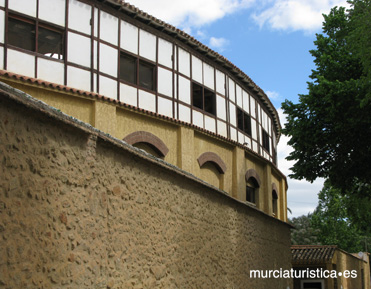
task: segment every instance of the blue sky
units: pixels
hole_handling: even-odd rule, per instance
[[[265,91],[280,114],[283,126],[285,119],[280,108],[283,101],[287,99],[298,103],[298,94],[307,94],[307,83],[311,70],[315,68],[309,50],[314,49],[315,34],[320,33],[323,19],[322,13],[328,14],[331,8],[335,6],[348,6],[345,0],[186,0],[130,0],[129,3],[150,14],[183,30],[212,49],[224,56],[247,74],[259,86]],[[288,178],[288,206],[292,211],[291,217],[299,216],[313,211],[318,203],[317,195],[323,184],[323,180],[317,180],[313,184]],[[289,168],[293,165],[284,159],[292,149],[287,144],[287,138],[282,136],[279,144],[278,155],[278,165],[281,171],[286,175],[290,174]]]

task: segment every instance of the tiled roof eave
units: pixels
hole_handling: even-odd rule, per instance
[[[291,245],[292,259],[292,264],[298,265],[325,264],[332,262],[336,249],[337,251],[337,246],[323,245]]]

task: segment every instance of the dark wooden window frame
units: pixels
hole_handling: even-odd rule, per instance
[[[125,51],[120,50],[120,56],[119,71],[120,69],[119,81],[136,87],[145,90],[152,92],[157,92],[157,70],[158,65],[147,60],[143,59],[137,55],[129,53]],[[133,81],[126,79],[128,78],[123,78],[122,74],[124,69],[123,64],[123,58],[131,59],[131,60],[135,61],[135,66],[134,71],[131,72],[133,77]],[[152,83],[151,87],[143,85],[141,82],[143,79],[143,75],[141,74],[143,67],[148,67],[153,70],[152,73]]]
[[[192,107],[196,109],[200,110],[204,113],[215,118],[217,114],[216,101],[216,95],[215,91],[208,88],[194,81],[191,81],[191,87],[192,85],[191,94],[191,99]],[[195,100],[195,90],[196,88],[200,90],[200,95],[198,96],[202,99],[196,101],[201,101],[201,103],[196,105]],[[205,102],[208,100],[205,98],[210,97],[213,99],[211,99],[212,103],[210,104]],[[211,108],[208,107],[208,105],[211,105]]]
[[[7,23],[8,29],[8,35],[10,31],[9,22],[14,20],[20,22],[30,25],[34,26],[34,31],[30,31],[34,34],[34,43],[30,44],[33,46],[31,49],[23,47],[10,43],[9,38],[9,34],[7,43],[8,47],[16,48],[29,53],[35,54],[37,56],[41,56],[50,59],[62,61],[66,59],[66,50],[65,46],[66,40],[66,36],[65,29],[59,29],[48,24],[41,22],[37,19],[33,19],[9,13],[7,18],[8,24]],[[45,32],[49,32],[60,35],[60,42],[58,42],[60,46],[60,50],[58,54],[58,58],[53,57],[54,53],[50,56],[49,56],[40,52],[40,48],[39,46],[41,43],[40,30],[44,30]]]
[[[262,127],[262,146],[269,154],[270,150],[270,138],[268,132],[266,132]]]
[[[237,126],[238,129],[246,134],[251,137],[251,116],[239,107],[236,107]]]

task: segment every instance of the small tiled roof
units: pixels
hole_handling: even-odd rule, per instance
[[[332,245],[291,245],[292,260],[292,264],[313,264],[326,263],[331,261],[338,246]]]

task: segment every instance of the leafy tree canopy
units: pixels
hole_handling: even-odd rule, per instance
[[[332,187],[329,181],[326,181],[323,188],[319,194],[319,203],[311,218],[311,226],[314,231],[318,241],[324,245],[337,245],[341,248],[349,252],[370,251],[371,247],[371,230],[370,226],[371,216],[371,202],[365,200],[361,198],[351,198],[342,194],[339,189]]]
[[[309,215],[304,215],[290,219],[289,218],[289,222],[296,228],[292,230],[291,237],[291,241],[292,245],[318,245],[320,244],[317,238],[317,236],[319,232],[317,229],[314,229],[311,223],[312,221],[312,214],[307,214]]]
[[[367,92],[366,96],[361,105],[366,105],[371,102],[371,0],[355,0],[349,1],[353,9],[349,10],[350,16],[350,28],[352,31],[348,37],[348,42],[350,45],[352,51],[360,60],[363,67],[363,74],[361,78],[363,85],[367,87]]]
[[[364,187],[360,194],[371,196],[371,103],[370,99],[371,61],[371,16],[371,0],[351,0],[352,7],[347,13],[343,7],[332,9],[329,15],[324,15],[323,34],[317,34],[315,43],[316,49],[310,51],[317,67],[309,77],[313,80],[308,83],[308,95],[300,95],[299,103],[295,104],[287,100],[282,105],[284,112],[287,116],[287,123],[282,133],[290,137],[288,144],[295,148],[286,159],[296,161],[292,169],[293,173],[291,177],[299,179],[305,179],[312,182],[318,177],[329,179],[334,186],[348,192],[355,192],[354,188],[363,183]]]

